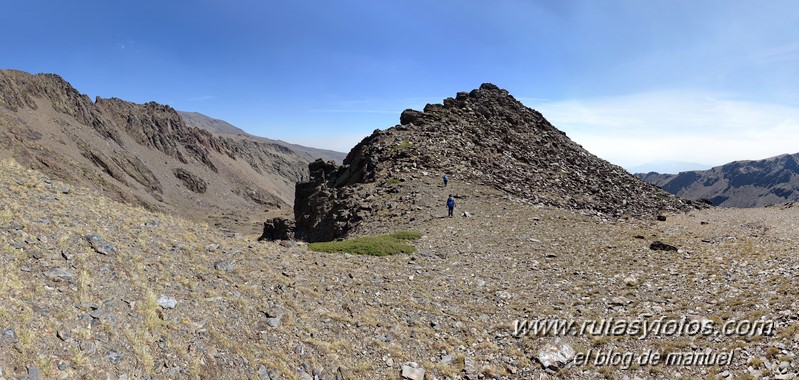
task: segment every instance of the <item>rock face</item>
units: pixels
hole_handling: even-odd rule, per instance
[[[384,131],[378,130],[358,144],[347,156],[341,167],[320,161],[310,164],[311,181],[297,185],[294,208],[298,237],[312,241],[333,240],[373,224],[388,224],[398,220],[411,218],[420,206],[417,202],[421,192],[403,193],[403,186],[431,173],[439,177],[447,172],[451,182],[476,183],[492,186],[525,203],[540,204],[582,211],[589,214],[613,217],[640,215],[652,216],[663,210],[685,210],[693,206],[631,175],[624,170],[592,155],[553,126],[538,112],[525,106],[503,90],[491,84],[483,84],[478,90],[458,93],[455,98],[446,98],[442,104],[428,104],[423,111],[405,110],[400,117],[400,124]],[[401,202],[387,202],[393,193],[403,194]]]
[[[176,178],[180,179],[187,188],[192,191],[196,193],[205,193],[207,189],[207,183],[203,179],[198,177],[190,172],[184,169],[180,168],[175,168],[173,172]]]
[[[752,161],[737,161],[707,170],[682,172],[678,174],[661,174],[657,173],[635,174],[640,178],[656,185],[668,192],[691,200],[708,199],[716,206],[731,207],[757,207],[783,203],[799,200],[799,153],[782,155],[762,160]]]
[[[349,173],[343,167],[339,168],[334,163],[318,160],[308,165],[311,176],[311,182],[298,183],[295,188],[295,203],[294,207],[296,226],[296,237],[311,242],[334,240],[345,235],[368,215],[369,206],[359,205],[357,198],[352,196],[358,190],[352,186],[358,182],[347,182]],[[369,164],[364,164],[363,169],[368,170]]]
[[[114,98],[108,99],[98,98],[93,102],[60,77],[52,74],[33,75],[18,71],[0,69],[0,156],[10,156],[23,165],[76,185],[91,187],[116,200],[211,223],[220,227],[257,234],[266,215],[265,210],[289,217],[294,194],[294,183],[308,179],[307,165],[310,160],[286,146],[249,136],[221,135],[187,125],[179,114],[169,106],[155,103],[137,104]]]

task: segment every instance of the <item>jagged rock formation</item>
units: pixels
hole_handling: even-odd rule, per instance
[[[368,224],[386,224],[411,218],[422,209],[428,207],[424,187],[412,186],[429,175],[438,177],[447,172],[454,181],[492,186],[521,201],[583,211],[596,215],[615,217],[630,215],[653,215],[661,211],[685,210],[693,206],[631,175],[624,170],[592,155],[553,126],[539,113],[523,105],[502,89],[490,84],[483,84],[478,90],[458,93],[455,98],[446,98],[442,104],[428,104],[423,111],[405,110],[400,117],[400,124],[385,131],[378,130],[358,144],[348,155],[341,167],[319,161],[310,165],[311,181],[297,186],[295,197],[295,215],[298,237],[312,241],[329,240],[341,237]]]
[[[737,161],[703,171],[688,171],[677,174],[661,174],[657,173],[635,174],[640,178],[657,186],[670,193],[692,200],[707,199],[717,206],[730,207],[758,207],[783,203],[799,200],[799,153],[781,155],[762,160],[744,161]]]
[[[100,190],[113,199],[212,223],[224,227],[255,234],[259,232],[264,219],[271,216],[288,216],[294,193],[294,183],[308,179],[306,158],[285,146],[245,136],[215,135],[205,130],[189,126],[173,108],[156,103],[136,104],[115,98],[92,101],[59,76],[52,74],[33,75],[19,71],[1,70],[0,78],[0,155],[11,156],[24,165],[66,181]]]

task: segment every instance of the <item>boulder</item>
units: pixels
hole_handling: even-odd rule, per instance
[[[260,241],[290,240],[294,238],[296,229],[296,225],[294,221],[280,217],[265,221],[262,235],[257,239]]]

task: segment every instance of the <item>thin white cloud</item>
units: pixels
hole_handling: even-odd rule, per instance
[[[759,159],[786,153],[799,153],[799,141],[795,137],[799,132],[799,107],[737,100],[731,100],[730,95],[684,91],[663,91],[624,96],[557,102],[543,102],[534,105],[553,125],[566,132],[574,140],[596,155],[627,168],[654,161],[685,161],[716,165],[743,159]]]
[[[794,61],[799,61],[799,43],[793,43],[771,48],[757,52],[750,57],[753,62],[757,64],[786,63]]]

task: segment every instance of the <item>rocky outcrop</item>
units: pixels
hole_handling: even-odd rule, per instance
[[[282,218],[274,218],[264,222],[263,233],[258,239],[259,241],[292,240],[295,235],[295,224],[293,220]]]
[[[168,106],[152,102],[141,105],[128,102],[116,98],[104,99],[97,97],[96,107],[111,120],[114,125],[123,130],[139,144],[157,150],[186,164],[191,157],[214,171],[218,171],[209,158],[209,148],[221,153],[230,154],[222,151],[222,144],[218,141],[207,131],[188,127],[182,120],[175,110]]]
[[[660,187],[666,191],[684,198],[695,200],[707,199],[715,205],[725,207],[758,207],[784,203],[791,201],[799,200],[799,153],[795,154],[786,154],[762,160],[752,161],[737,161],[707,170],[682,172],[678,174],[660,174],[656,173],[636,174],[641,178]]]
[[[415,201],[421,193],[413,189],[398,203],[386,202],[392,192],[403,191],[396,184],[409,183],[428,173],[449,173],[451,180],[492,186],[523,202],[564,208],[604,217],[653,216],[660,212],[691,209],[692,205],[632,176],[623,169],[591,154],[549,123],[540,113],[523,105],[504,90],[492,84],[483,84],[478,90],[458,93],[455,98],[446,98],[442,104],[428,104],[423,111],[405,110],[400,117],[400,124],[384,131],[376,131],[360,143],[348,154],[341,167],[315,162],[310,166],[311,181],[297,186],[295,208],[298,236],[313,241],[343,237],[363,223],[389,224],[393,219],[407,219],[420,205]]]
[[[345,236],[368,215],[369,206],[359,206],[357,198],[352,196],[357,189],[353,187],[344,187],[339,185],[340,181],[347,178],[347,170],[342,170],[333,163],[318,160],[308,165],[311,181],[297,184],[295,190],[295,199],[294,210],[296,225],[296,237],[310,242],[329,241]]]
[[[181,168],[177,168],[173,170],[175,177],[182,181],[183,185],[190,190],[196,193],[205,193],[207,189],[207,185],[206,181],[199,177],[184,169]]]

